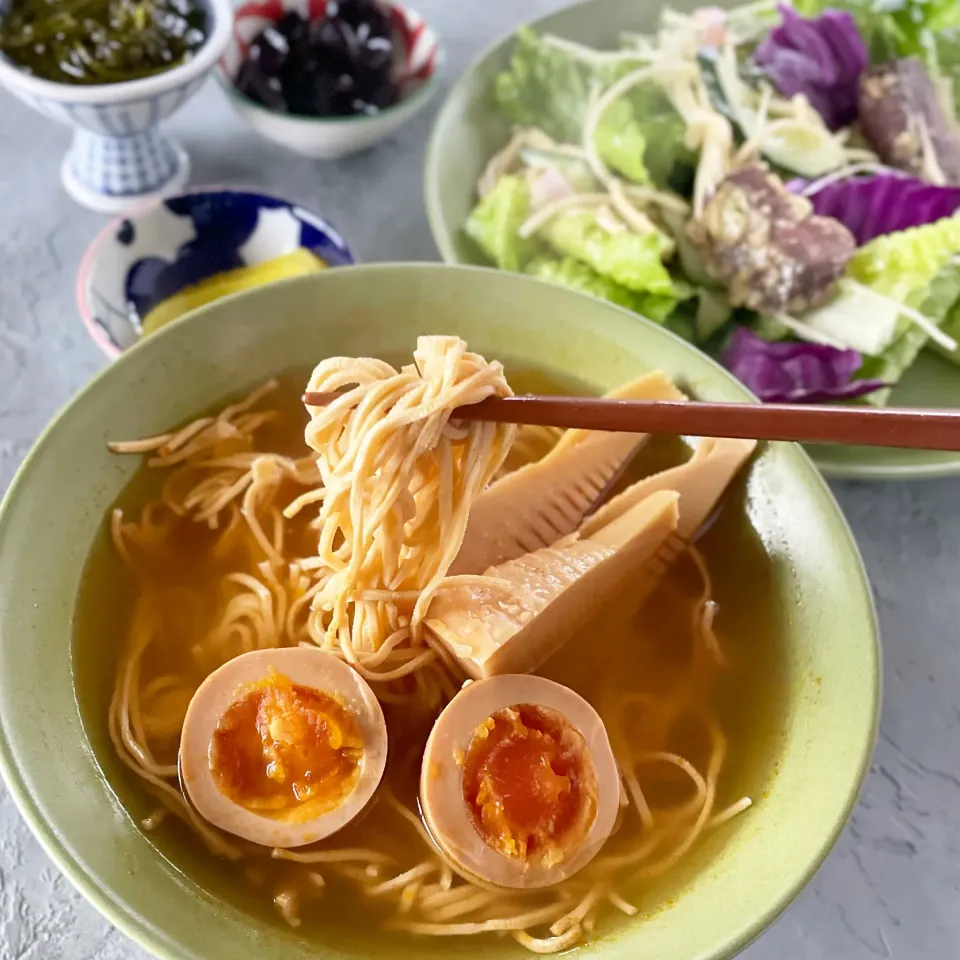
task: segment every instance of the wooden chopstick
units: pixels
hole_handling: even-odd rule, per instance
[[[507,398],[489,398],[477,404],[457,408],[453,416],[462,419],[620,432],[775,440],[954,451],[960,451],[960,410],[875,408],[856,406],[836,406],[615,400],[603,398],[539,396],[518,396]],[[303,398],[306,405],[323,406],[338,394],[307,393]]]

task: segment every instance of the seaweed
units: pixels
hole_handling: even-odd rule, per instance
[[[207,33],[207,15],[203,6],[194,0],[12,0],[9,8],[0,18],[0,50],[14,65],[39,78],[72,85],[107,84],[145,78],[181,65],[203,44]]]

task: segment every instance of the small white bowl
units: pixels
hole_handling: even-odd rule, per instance
[[[189,161],[184,149],[161,133],[157,124],[178,109],[196,92],[232,40],[233,10],[231,0],[203,0],[208,16],[208,34],[204,43],[186,63],[151,77],[113,84],[91,85],[62,84],[30,75],[0,54],[0,84],[41,113],[75,128],[73,143],[61,167],[61,179],[68,193],[80,204],[102,213],[124,213],[148,201],[181,190],[189,176]],[[0,0],[0,14],[10,1]]]
[[[438,73],[444,57],[437,36],[419,14],[394,0],[383,0],[382,6],[388,10],[394,30],[401,40],[403,48],[401,102],[372,116],[330,117],[303,117],[278,113],[242,94],[234,83],[252,40],[268,25],[277,21],[289,10],[304,11],[302,0],[267,0],[243,5],[236,10],[232,38],[215,74],[238,114],[263,137],[299,154],[316,159],[337,159],[370,147],[392,135],[424,107],[439,87]],[[308,0],[307,9],[310,19],[323,17],[327,0]]]
[[[305,247],[331,267],[349,266],[355,262],[350,246],[325,218],[288,200],[258,190],[229,187],[206,187],[157,201],[127,217],[112,221],[94,238],[78,270],[76,294],[80,315],[93,341],[112,359],[141,339],[139,319],[164,300],[212,275],[244,266],[256,265]]]

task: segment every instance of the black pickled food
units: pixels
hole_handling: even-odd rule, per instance
[[[331,116],[372,115],[399,102],[401,91],[395,75],[395,62],[399,52],[388,14],[372,0],[329,0],[324,18],[309,21],[293,10],[260,33],[253,41],[237,76],[236,85],[240,92],[272,110],[302,116]]]

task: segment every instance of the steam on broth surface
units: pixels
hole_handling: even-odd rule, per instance
[[[314,572],[290,561],[317,557],[320,473],[302,438],[307,418],[298,400],[306,377],[293,374],[229,418],[237,429],[218,442],[215,468],[192,460],[140,470],[116,503],[118,510],[87,564],[76,616],[77,691],[91,737],[122,800],[166,854],[212,892],[262,915],[272,910],[320,941],[389,952],[398,938],[420,933],[417,951],[450,950],[455,936],[498,929],[536,952],[561,950],[601,935],[627,916],[656,909],[724,842],[726,821],[760,798],[784,707],[768,559],[744,515],[742,482],[729,494],[693,550],[675,561],[639,611],[621,604],[592,621],[535,672],[574,690],[597,710],[624,775],[625,801],[613,835],[589,864],[557,886],[530,890],[495,888],[457,875],[429,842],[417,802],[420,759],[437,717],[462,681],[427,641],[404,638],[366,673],[388,666],[399,678],[372,684],[386,719],[390,751],[380,790],[358,818],[320,844],[274,851],[248,843],[200,819],[183,800],[176,774],[182,721],[193,694],[213,670],[248,647],[316,643],[308,628]],[[619,487],[686,460],[690,451],[678,440],[653,440],[641,450]],[[558,437],[522,429],[500,469],[507,472],[545,454]],[[516,392],[583,392],[541,371],[516,369],[508,379]],[[409,627],[413,606],[383,616],[379,630],[389,638]],[[271,454],[253,469],[259,481],[243,483],[257,454]],[[283,519],[282,510],[300,498],[306,501],[295,516]],[[114,747],[102,737],[107,715]],[[188,514],[175,516],[163,498]]]

